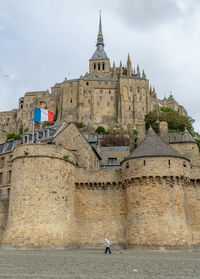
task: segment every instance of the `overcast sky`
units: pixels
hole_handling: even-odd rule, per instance
[[[200,132],[200,31],[200,0],[92,0],[0,0],[0,111],[9,110],[17,107],[19,97],[23,96],[25,92],[30,91],[50,89],[55,83],[63,81],[65,77],[70,78],[78,77],[88,71],[88,61],[94,52],[98,28],[98,10],[103,9],[102,18],[103,32],[106,52],[112,64],[114,60],[118,66],[121,59],[124,65],[129,52],[134,66],[138,63],[142,69],[144,68],[151,85],[155,86],[159,98],[168,97],[171,91],[177,101],[185,107],[189,115],[196,120],[194,124],[196,131]]]

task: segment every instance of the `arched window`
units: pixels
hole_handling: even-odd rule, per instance
[[[100,63],[98,63],[98,70],[100,70]]]
[[[102,64],[102,69],[105,70],[105,63]]]
[[[96,68],[96,63],[94,63],[94,71]]]

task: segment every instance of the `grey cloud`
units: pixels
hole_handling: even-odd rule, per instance
[[[117,9],[119,15],[127,24],[131,28],[148,30],[154,28],[158,27],[163,24],[172,22],[178,18],[181,14],[180,8],[175,0],[128,0],[124,1],[119,1],[116,9]]]

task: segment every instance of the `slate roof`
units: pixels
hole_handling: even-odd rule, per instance
[[[0,144],[0,154],[5,154],[3,153],[11,152],[20,142],[21,144],[21,140],[8,140],[8,141],[2,144]]]
[[[169,136],[169,142],[170,144],[177,143],[196,143],[195,139],[192,136],[188,131],[186,128],[184,133],[170,133]]]
[[[125,159],[145,157],[174,157],[183,158],[189,160],[176,151],[169,145],[167,144],[150,128],[145,138],[131,154]]]
[[[104,49],[102,45],[98,45],[96,50],[90,60],[103,60],[108,59],[108,58]]]

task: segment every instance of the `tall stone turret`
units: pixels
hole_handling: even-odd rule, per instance
[[[140,77],[141,76],[140,71],[139,65],[137,65],[137,76]]]
[[[113,78],[116,78],[117,76],[116,69],[115,62],[113,62]]]
[[[120,61],[120,68],[119,72],[120,78],[123,74],[122,65],[122,61]]]
[[[5,232],[3,236],[2,245],[5,247],[60,247],[72,246],[75,240],[74,221],[74,196],[75,192],[74,183],[75,156],[69,151],[56,145],[32,144],[17,146],[13,153],[12,179],[8,218]]]
[[[127,66],[127,76],[131,76],[132,74],[132,70],[130,56],[128,53]]]
[[[125,185],[127,193],[127,227],[126,234],[128,246],[145,246],[188,247],[191,245],[191,232],[188,225],[188,216],[186,211],[185,196],[185,185],[187,185],[187,179],[191,165],[189,161],[163,141],[151,128],[142,142],[122,163],[122,172],[123,178],[126,182]]]

